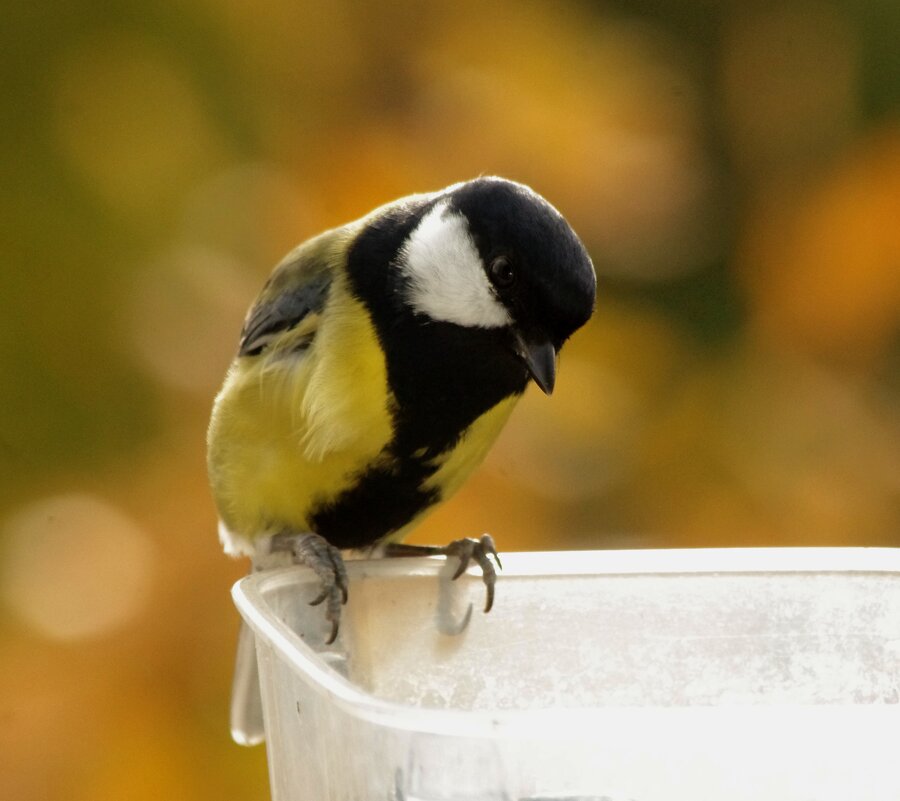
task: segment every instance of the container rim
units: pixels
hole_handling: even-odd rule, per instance
[[[488,737],[546,736],[546,731],[565,732],[576,740],[588,726],[639,725],[645,714],[659,715],[662,710],[673,715],[710,716],[722,711],[720,707],[606,707],[595,709],[550,709],[471,711],[423,708],[380,699],[357,686],[329,666],[322,657],[329,651],[315,651],[276,615],[266,602],[266,594],[289,584],[301,586],[315,577],[310,569],[296,566],[254,572],[238,581],[232,588],[233,603],[256,636],[263,639],[303,676],[307,684],[346,713],[389,728],[451,736]],[[786,548],[718,548],[525,552],[503,553],[503,576],[606,576],[680,574],[844,573],[884,573],[900,575],[900,548],[864,547],[794,547]],[[443,557],[385,559],[346,559],[349,577],[437,576],[446,562]],[[802,708],[796,705],[741,706],[742,714],[752,716],[780,706]],[[836,709],[831,705],[802,707],[813,715]],[[861,711],[869,707],[848,706],[845,711]]]

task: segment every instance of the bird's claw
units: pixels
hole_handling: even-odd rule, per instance
[[[494,558],[498,568],[503,569],[493,539],[489,534],[484,534],[480,539],[466,538],[453,541],[442,549],[447,556],[456,556],[459,560],[459,564],[451,579],[457,580],[466,570],[473,559],[481,569],[486,591],[485,613],[489,612],[493,606],[497,573],[490,556]]]
[[[290,551],[294,562],[312,569],[320,580],[322,588],[320,594],[310,601],[310,605],[315,606],[327,601],[325,608],[325,618],[331,625],[331,633],[325,644],[332,644],[336,639],[339,628],[342,604],[346,604],[348,597],[348,578],[341,552],[316,533],[298,534],[281,534],[273,538],[272,549]]]
[[[484,612],[489,612],[493,604],[497,573],[491,558],[496,561],[497,568],[503,569],[492,537],[486,533],[478,539],[466,538],[455,540],[444,546],[420,545],[401,543],[390,543],[385,546],[385,555],[394,557],[429,556],[441,555],[449,557],[454,556],[459,559],[459,564],[451,579],[456,580],[465,572],[473,559],[481,569],[487,595]]]

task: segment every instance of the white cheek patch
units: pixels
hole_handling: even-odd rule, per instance
[[[493,328],[506,326],[511,323],[510,315],[494,295],[463,215],[449,211],[446,201],[437,204],[422,220],[410,236],[399,256],[398,265],[409,281],[407,300],[413,309],[437,321],[448,322],[467,327]]]

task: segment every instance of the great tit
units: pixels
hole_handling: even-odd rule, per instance
[[[459,575],[473,557],[481,566],[488,592],[486,611],[493,600],[494,571],[488,556],[497,554],[489,537],[458,540],[443,548],[419,548],[397,544],[437,503],[451,496],[483,458],[531,379],[548,395],[555,386],[557,355],[564,342],[589,319],[594,309],[596,281],[592,263],[580,240],[558,210],[527,186],[497,177],[481,177],[431,193],[412,195],[380,207],[359,220],[328,231],[301,244],[275,268],[245,319],[237,353],[214,404],[208,435],[208,468],[226,552],[249,555],[260,566],[280,552],[317,572],[333,641],[348,586],[340,551],[394,543],[387,551],[443,553],[460,557]]]

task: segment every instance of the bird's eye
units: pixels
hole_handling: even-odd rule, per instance
[[[498,256],[491,261],[489,271],[491,281],[499,288],[506,288],[510,286],[515,282],[516,276],[516,272],[510,259],[506,256]]]

